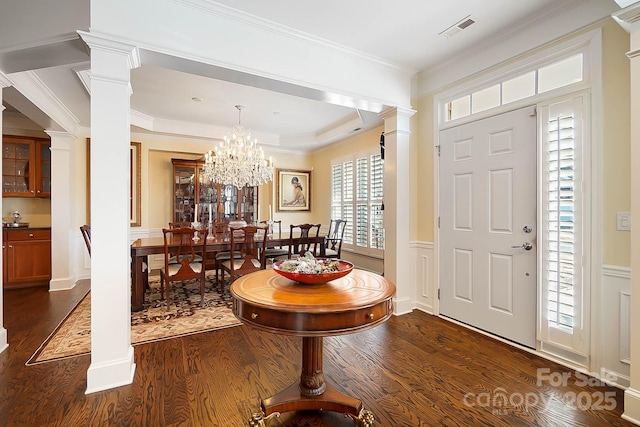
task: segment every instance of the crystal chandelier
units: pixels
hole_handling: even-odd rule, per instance
[[[273,180],[274,171],[272,159],[265,160],[262,148],[258,146],[257,139],[251,140],[251,133],[241,125],[241,112],[244,106],[236,104],[239,114],[238,125],[233,127],[231,134],[225,137],[223,141],[212,150],[205,154],[205,163],[202,170],[203,177],[211,182],[234,186],[239,189],[245,186],[258,186]]]

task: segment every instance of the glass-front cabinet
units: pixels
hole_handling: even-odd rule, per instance
[[[38,197],[47,198],[51,196],[51,163],[50,140],[43,138],[3,135],[2,152],[2,191],[3,197]]]
[[[239,191],[235,186],[212,183],[201,177],[201,171],[204,161],[198,160],[172,159],[173,169],[173,207],[172,222],[193,222],[196,215],[199,221],[206,224],[210,220],[214,222],[242,219],[249,223],[257,221],[256,217],[258,198],[258,187],[244,187]]]

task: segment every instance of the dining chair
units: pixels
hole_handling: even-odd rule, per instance
[[[288,257],[289,249],[286,245],[281,245],[271,248],[267,248],[264,250],[265,254],[265,260],[268,261],[270,260],[273,261],[277,258],[284,257],[282,258]],[[271,230],[273,238],[282,239],[282,220],[272,220],[272,228]],[[261,220],[260,223],[268,226],[269,220]]]
[[[192,222],[186,221],[182,221],[180,222],[169,222],[169,228],[189,228],[192,226]]]
[[[206,252],[207,238],[207,228],[202,228],[198,229],[194,228],[182,227],[184,228],[163,228],[164,246],[164,265],[160,272],[161,293],[164,293],[168,308],[171,304],[170,295],[171,282],[182,282],[197,279],[200,281],[200,290],[201,298],[200,305],[204,307],[205,280],[206,282],[205,269],[202,261]],[[168,262],[173,258],[176,262],[172,263]]]
[[[214,264],[216,283],[220,285],[220,289],[222,289],[222,281],[224,281],[224,271],[222,268],[222,263],[231,259],[231,251],[220,251],[215,254],[215,260]],[[232,234],[231,229],[233,227],[237,229],[248,224],[242,220],[232,220],[230,221],[223,221],[215,225],[216,232],[220,231],[225,238]],[[236,259],[240,258],[240,254],[236,252],[234,255]],[[221,278],[219,275],[221,272]]]
[[[266,265],[264,250],[266,246],[267,236],[267,227],[249,225],[241,227],[230,227],[231,250],[230,250],[231,258],[221,263],[221,269],[229,273],[231,284],[237,278],[243,275],[253,272],[265,269]]]
[[[169,227],[170,229],[183,228],[192,228],[193,223],[189,221],[183,221],[179,222],[169,222]],[[177,257],[173,256],[169,259],[169,263],[174,264],[178,262]],[[202,258],[199,257],[199,256],[195,258],[199,262]]]
[[[309,250],[313,255],[318,251],[317,241],[312,241],[312,238],[317,238],[319,235],[321,224],[314,224],[304,223],[306,224],[290,225],[290,230],[288,258],[293,258],[294,256],[301,257],[305,255]],[[294,241],[294,236],[299,234],[299,239]]]
[[[86,224],[79,227],[82,235],[90,257],[91,255],[91,226]]]
[[[331,219],[330,222],[328,235],[325,238],[324,244],[325,248],[325,253],[324,257],[341,259],[341,251],[342,243],[347,222],[347,220],[337,219]],[[318,250],[313,253],[317,256],[319,256],[320,251]]]

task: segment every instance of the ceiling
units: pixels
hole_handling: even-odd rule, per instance
[[[524,1],[502,0],[397,0],[390,2],[363,0],[326,0],[314,2],[287,0],[268,2],[261,0],[216,0],[219,4],[235,9],[237,13],[268,26],[272,26],[353,50],[409,70],[412,74],[428,72],[453,63],[470,52],[504,39],[517,32],[537,24],[560,12],[584,2],[586,0],[528,0]],[[139,117],[228,128],[238,123],[237,104],[244,105],[242,124],[253,131],[260,141],[266,140],[285,149],[313,149],[346,137],[354,133],[381,125],[382,121],[376,113],[332,104],[215,79],[147,65],[131,71],[132,90],[131,107]],[[37,76],[75,118],[81,127],[90,127],[89,95],[81,77],[89,65],[89,61],[36,70]],[[9,110],[24,111],[17,94],[10,94],[4,98]],[[473,24],[449,37],[441,35],[447,29],[470,19]],[[144,125],[138,125],[133,130],[144,132]],[[132,120],[135,125],[144,122]]]

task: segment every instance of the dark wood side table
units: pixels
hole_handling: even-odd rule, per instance
[[[325,381],[323,370],[323,337],[353,333],[373,327],[387,320],[392,314],[392,297],[395,292],[395,285],[378,274],[355,269],[349,275],[323,284],[311,285],[298,283],[283,277],[272,270],[259,271],[240,278],[231,285],[231,294],[233,298],[233,311],[237,318],[251,326],[275,333],[302,336],[302,369],[300,380],[279,393],[261,401],[261,412],[253,413],[249,426],[265,426],[267,421],[283,412],[305,410],[325,410],[339,412],[351,417],[358,427],[373,426],[374,416],[363,408],[362,402],[341,392]]]

